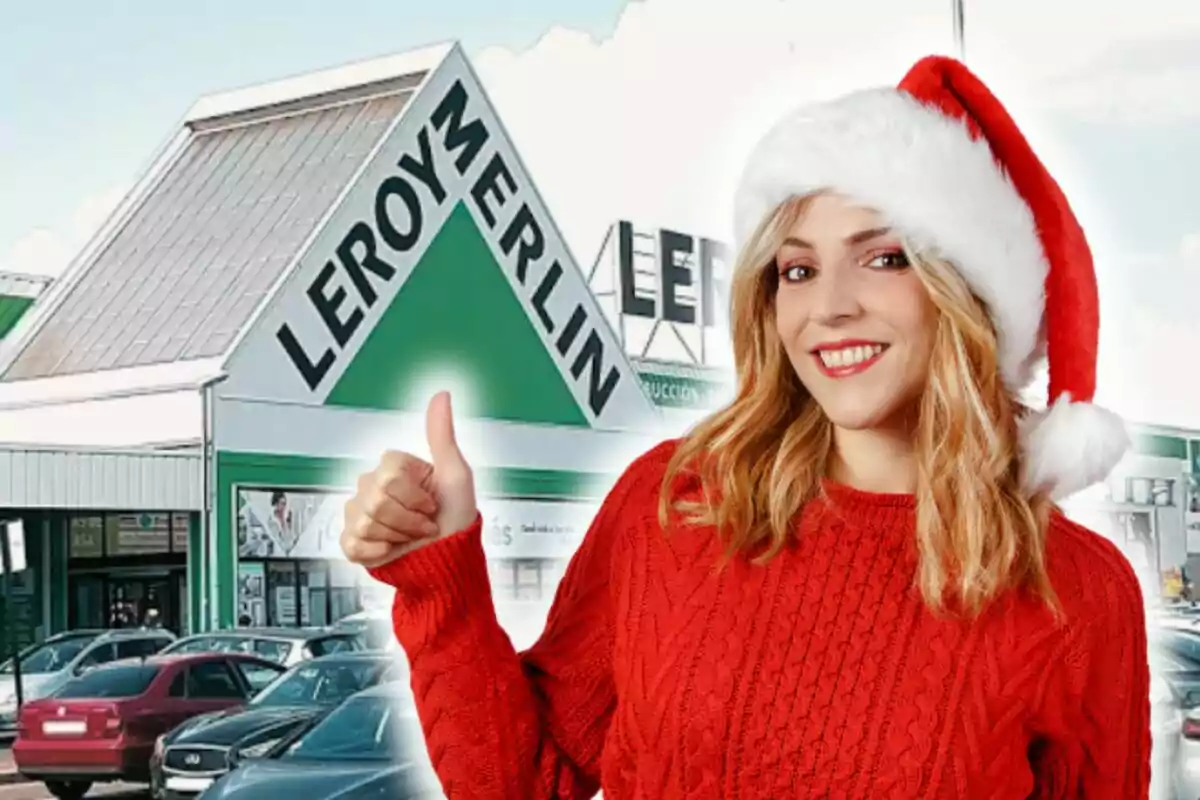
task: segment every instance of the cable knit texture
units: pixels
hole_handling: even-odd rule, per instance
[[[517,654],[495,618],[479,523],[372,572],[396,589],[394,628],[412,664],[413,687],[432,759],[449,798],[586,798],[602,787],[605,800],[681,798],[952,798],[1134,800],[1148,795],[1150,738],[1146,633],[1141,593],[1129,564],[1112,543],[1056,514],[1049,534],[1047,562],[1066,615],[1061,623],[1033,598],[1011,592],[973,622],[938,617],[927,611],[915,589],[914,505],[911,496],[869,494],[831,483],[799,516],[795,543],[764,566],[739,559],[718,570],[720,547],[712,531],[687,526],[663,532],[657,522],[657,490],[674,443],[668,441],[636,460],[611,491],[562,580],[543,636],[529,651]]]

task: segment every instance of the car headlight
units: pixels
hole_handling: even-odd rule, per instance
[[[237,759],[249,759],[262,758],[281,741],[282,736],[237,749]]]

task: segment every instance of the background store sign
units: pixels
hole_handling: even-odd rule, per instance
[[[639,375],[652,401],[660,407],[673,408],[702,409],[716,408],[728,391],[728,387],[721,382],[690,377],[666,375],[642,371]]]
[[[324,404],[385,312],[421,261],[424,251],[458,205],[467,208],[543,345],[591,425],[625,427],[638,424],[652,408],[584,279],[572,259],[461,52],[455,49],[406,107],[401,118],[297,266],[280,300],[257,326],[262,334],[240,347],[231,364],[228,393]],[[446,313],[453,313],[453,299],[471,287],[448,285]]]
[[[342,559],[339,541],[343,507],[350,495],[341,493],[274,489],[239,489],[237,493],[238,505],[238,554],[241,559],[265,558],[276,559]]]
[[[541,502],[484,498],[480,503],[480,510],[484,520],[484,549],[489,558],[518,559],[569,559],[578,547],[599,507],[595,504],[576,502]]]
[[[728,284],[719,278],[718,267],[729,267],[731,248],[719,241],[662,228],[647,236],[639,236],[630,221],[620,221],[617,226],[618,246],[618,279],[620,290],[620,313],[627,315],[685,325],[701,324],[705,327],[712,327],[718,324],[717,308],[724,308],[728,297]],[[645,266],[655,278],[653,294],[643,291],[637,280],[638,273],[646,271]],[[654,241],[653,251],[640,251],[636,243],[638,238]],[[651,263],[643,265],[647,255]]]

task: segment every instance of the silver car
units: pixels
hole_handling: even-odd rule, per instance
[[[52,635],[43,641],[24,650],[20,656],[22,700],[27,701],[51,696],[69,681],[92,667],[120,659],[144,657],[157,653],[177,638],[168,630],[139,628],[111,630],[75,630]],[[16,737],[17,701],[13,665],[10,659],[0,666],[0,740],[7,741]]]
[[[163,654],[210,652],[240,652],[253,654],[287,667],[309,659],[335,653],[365,651],[365,646],[355,631],[324,628],[240,628],[242,629],[197,634],[178,640],[163,650]]]

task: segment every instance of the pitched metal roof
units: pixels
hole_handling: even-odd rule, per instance
[[[0,362],[3,383],[222,356],[346,190],[428,72],[450,49],[437,46],[206,97],[194,104],[182,128],[124,204],[32,314],[20,340]]]

